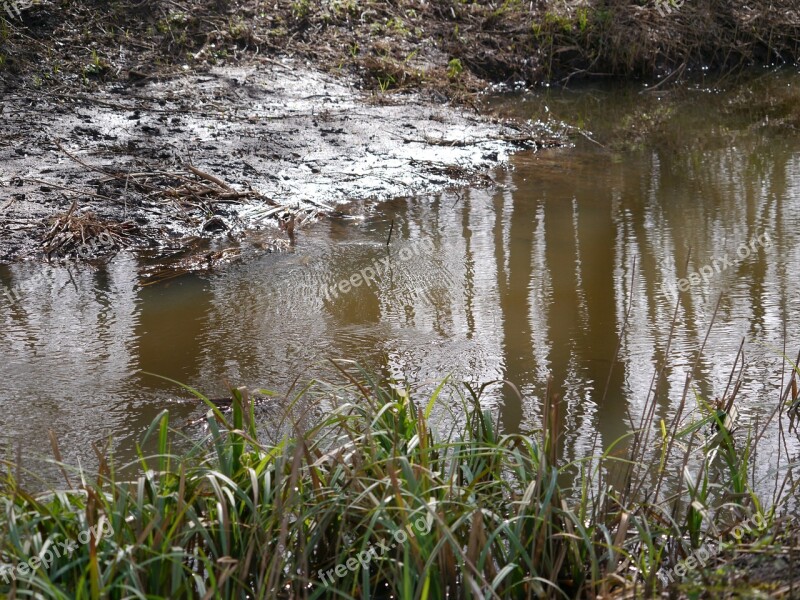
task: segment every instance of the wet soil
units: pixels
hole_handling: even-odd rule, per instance
[[[29,92],[21,90],[4,97],[0,157],[0,263],[26,258],[73,259],[110,257],[125,246],[173,257],[199,240],[218,239],[233,243],[259,229],[265,252],[290,247],[304,226],[319,218],[357,218],[370,203],[391,198],[428,194],[464,184],[492,184],[485,171],[506,161],[512,151],[558,143],[561,133],[542,123],[494,120],[446,104],[434,105],[413,95],[389,96],[359,91],[348,78],[328,75],[292,61],[263,60],[244,67],[227,67],[137,85],[110,84],[89,93]],[[230,257],[230,252],[205,246],[201,261],[194,257],[194,267]]]

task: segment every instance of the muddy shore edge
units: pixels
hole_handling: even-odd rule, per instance
[[[546,124],[503,121],[486,116],[462,103],[460,109],[444,95],[421,94],[422,87],[399,89],[387,79],[379,91],[364,89],[364,79],[352,70],[320,68],[320,63],[271,49],[265,57],[258,46],[236,36],[259,25],[258,2],[244,6],[150,2],[138,5],[85,2],[62,3],[44,2],[15,3],[10,14],[3,16],[4,33],[0,42],[0,83],[2,93],[0,140],[0,264],[23,260],[106,261],[127,248],[153,262],[145,280],[156,280],[168,274],[210,269],[237,256],[243,239],[265,252],[289,250],[301,229],[319,218],[356,218],[365,205],[392,198],[434,193],[455,186],[492,184],[487,170],[505,164],[511,152],[561,143],[562,135]],[[274,14],[304,20],[295,3],[277,8]]]
[[[455,185],[485,183],[488,169],[504,163],[512,151],[560,143],[564,136],[550,124],[493,120],[481,107],[481,92],[501,83],[503,89],[598,76],[659,77],[670,86],[697,68],[735,69],[745,65],[796,62],[800,45],[800,11],[791,0],[743,3],[737,1],[677,3],[600,0],[593,2],[483,2],[400,0],[390,3],[367,0],[279,0],[272,4],[250,0],[146,0],[142,2],[8,0],[0,34],[0,233],[0,264],[23,259],[106,259],[126,247],[172,259],[194,247],[185,268],[206,268],[236,252],[224,243],[265,227],[271,231],[257,242],[270,252],[292,244],[296,231],[320,216],[348,218],[347,204],[440,191]]]
[[[511,152],[561,143],[563,133],[546,124],[494,120],[448,104],[436,105],[411,95],[378,98],[355,88],[352,79],[332,76],[288,60],[237,67],[219,67],[148,83],[136,88],[112,85],[84,94],[14,92],[4,98],[4,129],[0,142],[0,232],[0,263],[35,257],[50,260],[107,259],[126,247],[162,259],[182,258],[178,268],[188,270],[206,269],[237,254],[237,246],[244,238],[257,238],[256,244],[266,252],[290,249],[299,231],[318,218],[357,218],[364,205],[397,197],[430,194],[455,186],[492,184],[486,171],[506,162]]]

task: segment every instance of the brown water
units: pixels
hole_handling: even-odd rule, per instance
[[[687,374],[703,346],[695,373],[697,391],[708,400],[723,394],[739,344],[745,339],[747,363],[739,404],[743,425],[766,419],[775,406],[782,382],[782,359],[764,343],[796,353],[800,342],[800,76],[785,71],[722,90],[694,88],[663,97],[633,87],[529,94],[498,99],[501,110],[523,117],[553,116],[593,131],[595,142],[578,135],[575,147],[516,156],[511,169],[495,172],[496,187],[394,201],[364,211],[360,220],[326,221],[300,232],[294,253],[258,255],[253,241],[244,243],[243,260],[215,273],[141,287],[137,260],[122,255],[105,267],[21,265],[0,268],[0,284],[30,286],[13,305],[0,295],[0,416],[3,444],[33,456],[48,453],[47,429],[55,430],[68,461],[92,464],[90,443],[112,436],[122,456],[131,456],[135,442],[158,412],[169,407],[176,427],[205,412],[174,386],[142,372],[172,377],[213,395],[224,395],[226,383],[285,391],[292,380],[331,375],[328,357],[349,359],[424,389],[448,374],[469,382],[508,379],[520,389],[521,399],[509,387],[491,386],[483,400],[499,411],[506,431],[536,429],[548,374],[564,400],[566,457],[585,456],[597,431],[606,445],[628,430],[627,414],[638,422],[656,368],[666,363],[666,381],[658,390],[658,419],[675,412]],[[341,283],[372,267],[373,279],[348,291]],[[674,292],[687,273],[702,273]],[[768,437],[764,461],[779,442]],[[385,245],[392,219],[395,223],[388,252]]]

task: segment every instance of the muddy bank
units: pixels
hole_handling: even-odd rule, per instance
[[[391,3],[363,0],[280,0],[268,8],[255,1],[206,0],[127,2],[78,1],[64,4],[44,0],[18,3],[4,16],[0,44],[0,220],[0,262],[39,255],[51,258],[108,256],[128,246],[170,258],[196,245],[204,254],[199,265],[194,250],[185,268],[205,268],[236,253],[207,240],[238,240],[245,232],[266,227],[271,233],[257,243],[268,251],[284,249],[303,226],[322,214],[341,218],[349,212],[341,203],[419,194],[474,181],[514,149],[552,143],[554,135],[546,128],[495,122],[477,117],[481,91],[495,81],[514,86],[600,75],[670,75],[658,85],[664,90],[699,65],[727,66],[795,61],[800,38],[800,16],[790,0],[745,8],[736,0],[726,0],[711,10],[707,0],[690,3],[632,3],[622,0],[575,3],[476,2],[403,0]],[[442,103],[449,100],[467,108],[457,112]]]
[[[360,86],[383,93],[399,89],[412,89],[465,102],[475,101],[474,93],[496,83],[516,86],[613,76],[667,79],[670,85],[687,75],[706,76],[711,69],[727,73],[751,65],[795,64],[800,56],[800,11],[795,0],[536,0],[494,0],[466,2],[462,0],[278,0],[267,4],[253,0],[146,0],[142,2],[87,0],[57,3],[51,0],[7,0],[18,9],[0,14],[5,24],[0,34],[0,86],[91,88],[110,81],[144,82],[188,69],[202,71],[214,66],[242,64],[261,56],[297,58],[327,72],[353,75]]]
[[[259,231],[258,242],[265,252],[289,248],[303,227],[321,216],[340,218],[356,217],[372,202],[390,198],[432,193],[451,186],[487,182],[486,169],[504,163],[512,151],[556,143],[559,134],[544,124],[490,120],[447,105],[432,105],[409,95],[396,102],[357,91],[347,78],[335,78],[293,62],[266,61],[246,67],[219,68],[135,87],[110,85],[91,93],[15,93],[5,97],[0,144],[0,262],[36,256],[52,259],[105,258],[126,247],[169,257],[196,246],[204,252],[184,266],[191,270],[229,258],[240,240]],[[203,240],[218,240],[216,247]]]

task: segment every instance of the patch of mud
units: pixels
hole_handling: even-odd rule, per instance
[[[134,87],[110,87],[91,95],[21,94],[4,99],[0,140],[0,263],[53,252],[52,230],[57,223],[69,236],[70,257],[87,255],[86,245],[99,254],[117,251],[122,243],[111,246],[88,241],[79,226],[65,227],[64,214],[79,224],[81,215],[91,214],[93,224],[104,221],[125,232],[125,244],[142,249],[184,246],[188,241],[222,236],[233,240],[247,230],[272,228],[276,239],[294,243],[295,230],[321,216],[343,216],[350,201],[373,201],[434,192],[480,179],[488,168],[505,163],[513,150],[557,143],[558,135],[542,124],[491,121],[445,105],[433,106],[408,96],[395,105],[383,97],[359,92],[345,81],[294,64],[270,62],[258,67],[220,69]]]

